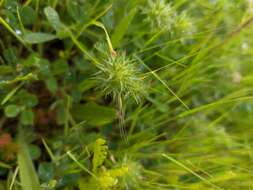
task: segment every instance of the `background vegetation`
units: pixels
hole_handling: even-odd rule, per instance
[[[253,190],[252,179],[253,175],[252,158],[253,89],[252,41],[253,4],[252,0],[65,0],[0,0],[0,176],[0,189],[13,190],[101,190],[117,189],[136,190],[214,190],[218,189],[235,190]]]

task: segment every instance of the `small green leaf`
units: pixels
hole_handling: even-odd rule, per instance
[[[24,6],[26,7],[21,8],[20,13],[21,19],[23,24],[26,26],[32,25],[35,21],[37,16],[35,10],[32,8],[28,6]]]
[[[40,59],[41,59],[37,53],[31,53],[22,63],[23,67],[39,67],[40,63]]]
[[[74,185],[80,180],[80,174],[70,173],[68,174],[66,174],[58,180],[57,188],[58,186],[59,188],[60,189],[65,189],[62,187]]]
[[[9,9],[9,10],[14,12],[15,10],[16,12],[16,9],[18,5],[18,4],[17,0],[7,0],[3,1],[3,4],[1,4],[5,6],[4,7]]]
[[[25,90],[22,89],[17,95],[18,99],[22,104],[23,105],[29,108],[31,108],[37,105],[38,103],[38,99],[36,95],[30,93]]]
[[[16,105],[12,104],[10,105],[8,105],[5,109],[4,111],[6,116],[10,118],[14,118],[15,117],[19,114],[20,110],[20,107]]]
[[[22,62],[22,65],[29,68],[31,67],[35,67],[39,69],[41,75],[46,76],[48,76],[50,73],[50,64],[48,60],[46,59],[41,58],[38,54],[34,53],[30,55],[27,59]]]
[[[136,9],[135,8],[131,10],[128,15],[127,14],[124,18],[123,17],[121,21],[116,28],[115,31],[112,36],[112,43],[114,48],[119,46],[120,42],[124,36],[127,31],[128,28],[134,17],[136,13]]]
[[[53,40],[57,38],[57,36],[52,34],[46,33],[36,32],[38,33],[30,33],[24,34],[24,38],[25,42],[29,43],[30,44],[37,44],[47,42]]]
[[[33,125],[34,118],[34,114],[32,110],[31,109],[27,109],[27,110],[22,111],[21,115],[20,120],[23,125]]]
[[[66,114],[64,102],[63,100],[59,100],[57,103],[57,115],[56,120],[57,118],[57,122],[59,125],[63,125],[65,123],[65,119],[67,116],[67,112]]]
[[[46,182],[52,179],[54,175],[54,169],[52,163],[48,163],[44,162],[46,163],[40,163],[38,170],[38,172],[39,176],[42,181]]]
[[[38,100],[37,96],[36,96],[32,94],[27,94],[27,96],[25,98],[27,99],[23,100],[25,105],[30,108],[31,108],[37,105],[38,104]]]
[[[38,159],[40,157],[41,153],[41,151],[39,147],[35,145],[32,144],[28,146],[29,151],[31,159],[34,160]]]
[[[111,122],[115,119],[116,115],[116,110],[112,108],[106,106],[102,106],[97,104],[94,102],[90,102],[84,105],[78,105],[74,106],[73,110],[74,117],[82,121],[84,120],[91,125],[97,126],[102,125],[104,125]]]
[[[63,59],[60,59],[56,61],[52,64],[52,74],[57,75],[62,75],[66,74],[67,71],[68,73],[69,67],[67,61]]]
[[[52,27],[58,32],[60,32],[60,31],[65,29],[65,25],[61,22],[58,14],[54,9],[50,7],[46,7],[44,10],[45,16],[46,14],[47,19]]]
[[[83,93],[84,92],[92,88],[96,85],[96,81],[92,80],[85,80],[79,84],[78,85],[78,90]]]
[[[90,11],[87,11],[92,9],[92,8],[90,3],[83,1],[67,1],[67,11],[70,17],[74,19],[76,22],[80,22],[81,23],[86,19],[88,19],[88,12]]]
[[[56,93],[58,86],[57,81],[54,77],[50,77],[50,78],[46,80],[46,84],[49,91],[54,94],[55,93]]]

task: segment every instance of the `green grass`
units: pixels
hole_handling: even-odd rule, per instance
[[[249,0],[117,0],[0,0],[0,189],[7,190],[136,190],[239,190],[251,190],[253,173],[252,161],[253,157],[252,118],[253,108],[253,69],[252,62],[253,54],[252,41],[253,3]]]

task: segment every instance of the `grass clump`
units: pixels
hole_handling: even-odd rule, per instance
[[[0,0],[0,189],[7,190],[142,190],[224,190],[252,189],[252,151],[253,141],[252,136],[253,90],[252,92],[253,74],[252,60],[253,54],[251,34],[253,21],[252,10],[252,1],[240,0],[197,0],[193,1],[179,0],[54,0]]]

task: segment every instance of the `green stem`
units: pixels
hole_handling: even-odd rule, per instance
[[[31,53],[32,51],[32,49],[28,46],[27,45],[23,39],[18,35],[16,33],[9,25],[1,16],[0,19],[0,24],[2,24],[12,35],[16,37],[18,41],[22,43],[22,45],[24,45]]]
[[[126,143],[128,142],[127,131],[126,133],[125,126],[125,122],[124,117],[125,119],[125,114],[122,98],[120,94],[118,96],[117,94],[116,102],[118,109],[118,116],[119,124],[120,134],[122,138],[123,138]]]

